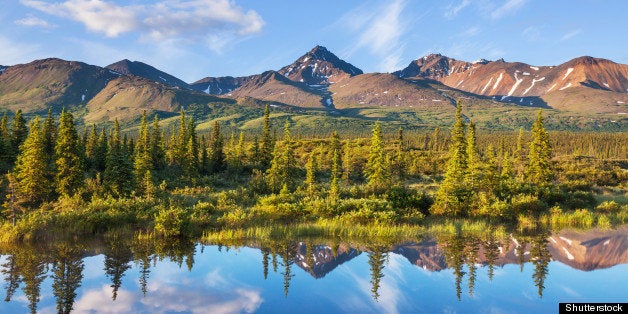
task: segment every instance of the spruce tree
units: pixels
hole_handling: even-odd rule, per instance
[[[58,134],[55,146],[56,168],[55,186],[57,191],[60,195],[69,196],[73,195],[83,184],[84,178],[84,167],[82,155],[79,148],[79,138],[74,123],[72,114],[63,110],[60,119]]]
[[[150,132],[150,153],[154,170],[155,169],[163,169],[165,166],[165,155],[163,137],[161,129],[159,123],[159,117],[155,114]]]
[[[262,169],[266,169],[270,166],[270,162],[273,158],[274,142],[271,136],[270,113],[269,107],[270,106],[266,105],[264,113],[263,128],[262,133],[260,153],[261,153],[261,160],[260,158]]]
[[[553,172],[551,163],[552,149],[549,140],[549,135],[545,128],[543,123],[542,110],[539,110],[537,119],[534,124],[532,130],[532,137],[525,174],[528,181],[538,184],[549,183],[553,178]]]
[[[314,151],[310,153],[306,167],[306,176],[305,183],[307,191],[309,195],[313,195],[316,191],[317,185],[318,183],[316,175],[317,167],[315,153]]]
[[[525,166],[524,143],[524,132],[522,128],[520,128],[518,134],[516,145],[516,148],[514,154],[515,170],[517,178],[522,182],[524,178]]]
[[[95,163],[96,155],[98,147],[98,136],[95,124],[92,124],[92,126],[89,130],[85,146],[85,154],[86,160],[85,159],[86,166],[87,171],[93,171],[95,167]]]
[[[468,191],[465,185],[464,181],[467,171],[467,157],[465,133],[465,124],[462,118],[462,105],[458,102],[455,115],[456,119],[452,130],[450,151],[444,178],[436,194],[435,202],[431,209],[432,213],[437,214],[444,214],[454,216],[459,216],[466,215],[466,203],[468,196]]]
[[[150,176],[152,170],[154,169],[152,156],[151,155],[151,147],[149,130],[145,112],[144,112],[141,119],[140,128],[137,143],[134,150],[134,175],[138,180],[137,190],[142,194],[146,195],[145,187],[149,185],[149,180],[152,184],[153,177],[147,178],[147,172]]]
[[[100,172],[104,172],[106,167],[108,153],[109,151],[109,142],[105,128],[103,127],[98,138],[98,144],[95,151],[93,158],[93,167],[95,171]]]
[[[220,129],[220,123],[216,120],[213,126],[210,141],[210,145],[211,149],[210,158],[211,172],[214,173],[224,170],[225,160],[224,145],[224,141]]]
[[[399,127],[397,135],[394,159],[392,163],[392,172],[400,182],[404,179],[406,172],[406,167],[404,158],[403,135],[403,129]]]
[[[476,139],[475,125],[472,120],[469,124],[467,132],[466,154],[467,156],[467,170],[465,180],[468,188],[472,191],[478,191],[480,183],[482,174],[482,162],[479,157]]]
[[[365,174],[368,180],[367,186],[376,191],[382,190],[386,187],[388,176],[386,172],[384,149],[381,131],[381,126],[379,122],[376,122],[372,132],[370,151],[365,171]]]
[[[331,171],[331,177],[330,188],[329,193],[330,199],[334,200],[338,198],[339,194],[340,167],[340,152],[338,148],[333,151]]]
[[[0,172],[4,173],[11,168],[13,161],[13,153],[11,145],[11,139],[10,134],[8,128],[8,118],[5,112],[0,122]]]
[[[133,165],[129,151],[124,148],[120,136],[120,129],[118,120],[116,119],[114,123],[114,128],[111,135],[110,145],[108,149],[108,152],[104,174],[104,182],[109,191],[116,196],[124,196],[129,194],[132,190],[134,186]]]
[[[34,121],[31,123],[30,130],[18,154],[14,170],[17,187],[17,201],[26,206],[35,206],[48,199],[52,190],[52,183],[49,179],[47,163],[47,158],[45,150],[43,135],[40,124],[39,117],[36,117]]]
[[[11,127],[11,145],[13,152],[13,156],[16,156],[19,150],[20,146],[25,140],[29,132],[27,128],[25,119],[23,117],[21,109],[18,109],[13,119]]]
[[[50,156],[50,161],[52,164],[52,157],[55,152],[56,139],[57,133],[57,126],[55,125],[55,121],[52,115],[52,111],[51,108],[48,112],[47,118],[44,122],[43,132],[45,149],[46,149],[46,153]]]

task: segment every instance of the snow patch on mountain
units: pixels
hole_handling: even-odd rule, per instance
[[[568,84],[559,89],[559,90],[563,90],[568,88],[571,87],[572,83],[568,83]]]
[[[493,78],[492,76],[484,87],[481,92],[481,94],[484,94],[485,90],[488,88],[491,83],[493,79]]]
[[[523,80],[523,78],[519,79],[517,75],[517,72],[514,73],[515,79],[516,80],[515,82],[511,89],[507,95],[508,96],[512,96],[516,89]]]
[[[570,73],[575,69],[573,68],[568,68],[565,74],[562,79],[563,80],[565,80]]]
[[[548,92],[549,92],[554,89],[557,85],[556,83],[552,85],[547,91]]]
[[[497,88],[503,77],[503,73],[500,73],[500,74],[494,85],[492,89],[495,90]]]
[[[541,77],[543,78],[536,80],[538,79],[533,79],[531,84],[529,88],[524,91],[522,95],[525,95],[528,91],[529,93],[529,90],[533,88],[534,84],[537,82],[543,81],[545,78],[546,77]]]

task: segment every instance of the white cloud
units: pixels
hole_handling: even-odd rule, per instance
[[[503,5],[492,11],[491,16],[492,19],[499,19],[503,17],[511,14],[514,13],[521,8],[526,4],[527,0],[507,0]]]
[[[406,3],[402,0],[395,0],[378,7],[374,7],[371,5],[364,5],[344,15],[336,24],[349,29],[358,34],[357,42],[350,50],[348,54],[350,55],[362,48],[366,48],[373,54],[380,58],[378,66],[380,71],[390,72],[398,69],[400,66],[401,57],[404,47],[400,40],[401,36],[407,31],[407,25],[401,15],[404,9]]]
[[[194,41],[199,39],[210,38],[210,34],[219,32],[230,35],[218,41],[210,39],[208,44],[221,47],[233,37],[246,36],[260,32],[265,23],[259,14],[252,10],[246,11],[231,0],[203,0],[163,1],[148,5],[131,5],[121,6],[109,1],[101,0],[69,0],[62,2],[49,3],[36,0],[21,0],[22,4],[43,12],[82,23],[90,31],[103,34],[108,37],[115,37],[132,32],[138,32],[142,39],[158,42],[175,39]]]
[[[36,17],[32,15],[28,15],[27,17],[15,21],[13,22],[17,25],[29,27],[53,28],[57,26],[52,24],[40,18]]]
[[[566,34],[561,37],[560,41],[565,41],[570,39],[574,37],[580,33],[581,31],[581,29],[575,29],[577,30],[573,30]]]
[[[446,11],[444,15],[445,18],[451,19],[457,16],[457,15],[461,10],[465,8],[471,4],[471,0],[463,0],[462,2],[457,5],[451,4],[446,8]]]
[[[534,42],[534,41],[538,41],[542,38],[541,31],[537,26],[529,26],[522,31],[522,36],[529,41]]]

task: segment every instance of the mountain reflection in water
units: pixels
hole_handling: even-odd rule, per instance
[[[324,305],[330,311],[373,311],[384,312],[429,311],[447,305],[453,310],[476,311],[503,298],[508,301],[514,291],[521,291],[531,302],[532,309],[550,309],[558,301],[543,299],[546,288],[553,285],[552,298],[573,297],[562,301],[575,302],[582,300],[603,302],[622,301],[613,299],[613,294],[625,288],[619,280],[617,288],[605,279],[607,286],[574,291],[574,282],[585,282],[595,277],[586,274],[628,263],[628,226],[616,230],[562,231],[552,234],[548,231],[498,235],[489,231],[483,234],[465,234],[461,231],[444,235],[428,236],[409,242],[397,243],[380,240],[361,242],[346,242],[336,239],[256,240],[225,244],[197,244],[191,241],[139,240],[132,237],[112,236],[81,241],[61,241],[30,244],[0,245],[0,269],[4,278],[4,302],[0,304],[0,312],[136,312],[267,312],[280,307],[288,310],[310,305],[312,312]],[[624,265],[609,270],[604,276],[626,278],[626,269]],[[519,300],[499,305],[513,312],[525,312],[524,308],[512,308]],[[500,288],[506,283],[496,279],[498,275],[512,277],[505,289]],[[521,281],[521,274],[527,275],[527,283]],[[535,294],[526,294],[532,284]],[[410,280],[418,276],[422,282]],[[556,269],[556,279],[550,279]],[[591,289],[592,295],[582,294]],[[611,298],[600,300],[600,296]]]

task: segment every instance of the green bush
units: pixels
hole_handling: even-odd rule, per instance
[[[190,220],[188,213],[183,208],[170,206],[171,207],[159,210],[155,216],[155,231],[156,233],[165,237],[175,237],[187,235],[189,230]]]
[[[607,201],[603,202],[596,207],[596,210],[602,212],[610,213],[611,212],[616,212],[620,210],[620,205],[613,200],[609,201]]]

